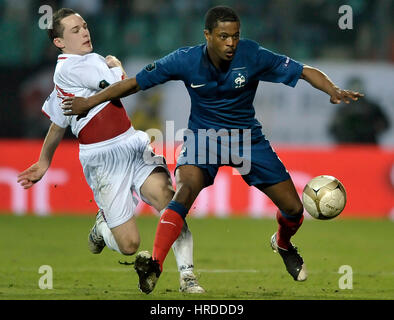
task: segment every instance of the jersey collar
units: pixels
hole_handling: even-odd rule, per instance
[[[229,68],[225,71],[220,70],[215,67],[211,61],[208,54],[207,46],[206,43],[203,47],[203,54],[204,62],[204,66],[208,67],[211,71],[218,75],[228,74],[232,67],[236,54],[235,54],[233,59],[230,63]]]
[[[209,70],[215,74],[219,74],[222,72],[216,68],[211,61],[208,54],[207,46],[206,43],[203,47],[203,56],[204,66],[208,68]]]
[[[88,54],[84,55],[70,54],[66,54],[62,53],[64,54],[59,54],[58,57],[58,59],[56,60],[60,61],[68,59],[66,58],[75,57],[82,57],[87,55]]]

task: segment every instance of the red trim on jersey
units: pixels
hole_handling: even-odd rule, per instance
[[[123,106],[120,100],[115,100],[110,102],[97,114],[85,125],[79,133],[78,139],[81,144],[88,144],[95,143],[111,139],[125,132],[131,127],[131,123]]]
[[[44,115],[50,119],[50,117],[45,111],[41,109],[41,111]]]
[[[62,98],[62,96],[65,97],[73,97],[76,95],[69,93],[66,92],[57,85],[55,85],[55,87],[58,93],[58,97]]]
[[[67,59],[67,57],[58,57],[58,60]]]

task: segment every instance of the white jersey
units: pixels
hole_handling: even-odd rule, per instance
[[[149,136],[144,132],[134,130],[122,105],[122,111],[111,102],[105,102],[93,108],[88,112],[87,116],[77,120],[77,116],[65,116],[61,107],[62,99],[69,96],[77,96],[88,97],[95,94],[106,86],[122,80],[122,71],[120,67],[109,68],[102,56],[93,53],[82,56],[69,54],[60,54],[54,76],[55,88],[43,105],[42,109],[52,122],[61,127],[65,128],[70,125],[73,133],[79,139],[79,156],[86,180],[92,190],[98,207],[103,210],[109,228],[113,228],[129,220],[134,214],[136,203],[132,191],[136,192],[139,197],[148,203],[141,193],[141,187],[153,170],[159,167],[164,168],[170,178],[163,156],[156,156],[151,148]],[[109,139],[107,134],[104,139],[94,143],[90,142],[81,142],[83,136],[92,138],[91,134],[97,137],[96,128],[101,134],[109,128]],[[153,157],[153,163],[144,161],[144,153]],[[127,129],[123,133],[117,134],[116,128]],[[100,112],[101,116],[92,119]],[[97,128],[97,119],[101,119]]]
[[[74,135],[78,137],[79,133],[93,117],[103,109],[109,102],[102,103],[91,109],[86,116],[77,120],[77,116],[65,116],[61,107],[62,99],[72,96],[90,97],[107,86],[116,82],[122,80],[122,71],[120,67],[109,68],[105,62],[105,58],[95,53],[85,55],[65,54],[59,54],[54,76],[54,80],[55,88],[45,102],[42,108],[43,112],[57,125],[65,129],[69,124]]]

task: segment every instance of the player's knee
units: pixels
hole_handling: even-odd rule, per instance
[[[183,195],[188,197],[192,195],[193,191],[193,188],[191,184],[187,183],[182,183],[177,189],[178,193],[182,192]]]
[[[177,186],[177,190],[175,194],[175,200],[180,203],[182,203],[185,207],[189,207],[192,205],[198,194],[193,185],[189,183],[181,183],[183,184]]]
[[[123,255],[131,255],[135,254],[138,250],[139,246],[139,240],[130,240],[126,242],[119,245],[119,248]]]
[[[293,210],[291,214],[296,216],[301,215],[303,214],[304,208],[302,203],[301,202],[299,203],[293,207]]]
[[[175,193],[175,192],[170,179],[166,175],[160,174],[162,175],[157,174],[148,178],[148,179],[141,189],[141,193],[149,202],[156,210],[160,211],[165,208],[172,199]]]
[[[151,195],[150,199],[149,199],[152,205],[156,210],[160,211],[166,207],[168,203],[172,200],[175,193],[175,192],[172,186],[168,184],[164,184],[159,185],[157,190],[156,190],[155,194]]]
[[[304,210],[303,205],[301,202],[296,202],[298,203],[295,203],[283,210],[286,214],[293,216],[298,216],[302,214]]]

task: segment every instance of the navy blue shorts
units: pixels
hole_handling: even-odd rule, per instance
[[[272,148],[269,142],[261,133],[256,135],[255,130],[252,134],[245,130],[240,132],[221,129],[222,130],[205,133],[201,135],[194,132],[190,132],[185,134],[183,146],[177,162],[176,168],[183,165],[193,165],[203,169],[206,179],[206,186],[213,184],[216,175],[220,166],[230,166],[236,168],[238,172],[247,184],[251,186],[263,185],[264,186],[270,186],[289,179],[290,175],[279,158]]]

